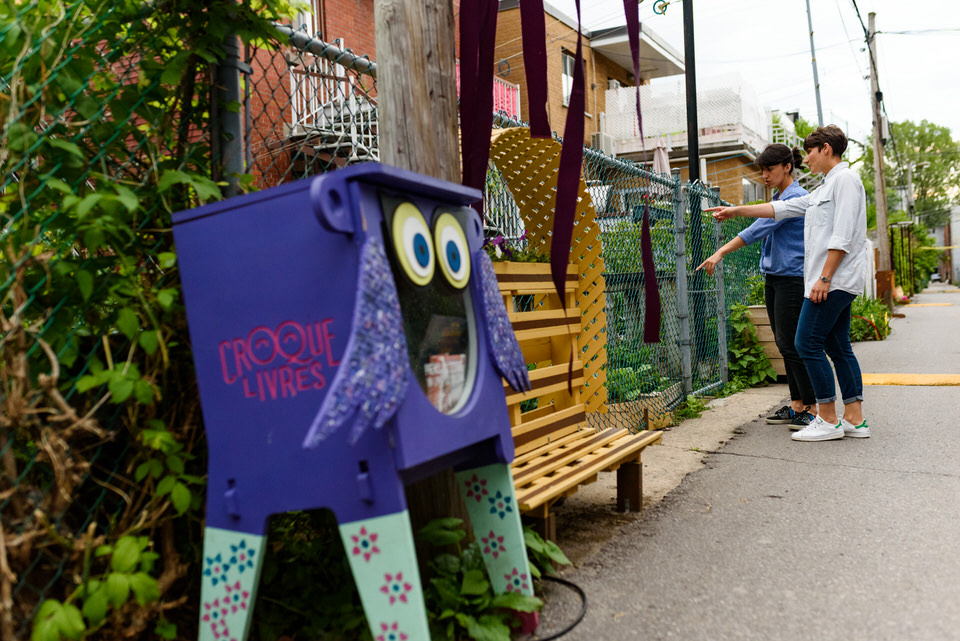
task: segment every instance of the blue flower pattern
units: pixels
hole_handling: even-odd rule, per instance
[[[512,501],[512,496],[504,496],[502,492],[498,490],[494,496],[489,498],[488,501],[491,506],[489,513],[498,515],[500,519],[504,519],[508,513],[513,513],[513,509],[511,505]]]

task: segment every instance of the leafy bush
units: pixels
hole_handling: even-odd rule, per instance
[[[678,423],[683,420],[697,418],[701,417],[702,413],[710,409],[703,400],[696,396],[692,395],[687,395],[686,399],[673,411],[674,420]]]
[[[264,0],[252,5],[226,0],[160,2],[34,0],[0,5],[0,77],[2,81],[0,152],[0,225],[4,256],[0,263],[0,445],[2,457],[0,511],[5,541],[3,585],[15,580],[11,608],[8,594],[2,628],[15,637],[46,641],[92,637],[104,640],[182,636],[166,617],[187,620],[195,630],[198,581],[188,576],[197,559],[204,486],[202,426],[172,237],[170,213],[222,198],[212,158],[210,128],[213,66],[222,58],[224,37],[231,31],[247,43],[276,34],[269,22],[293,14],[283,0]]]
[[[618,342],[607,348],[607,373],[606,386],[609,401],[615,403],[632,401],[644,394],[650,394],[667,388],[672,384],[671,380],[660,375],[651,363],[652,357],[649,347],[642,345],[632,349],[630,342]]]
[[[730,309],[730,315],[731,339],[728,347],[729,351],[729,368],[730,378],[741,382],[747,387],[753,387],[762,385],[769,381],[776,381],[776,373],[757,338],[756,332],[747,312],[747,305],[732,305]]]
[[[765,278],[763,274],[754,274],[747,278],[747,288],[748,292],[746,305],[765,305]]]
[[[466,536],[461,519],[448,518],[431,521],[418,534],[419,539],[437,548],[455,547],[456,553],[440,552],[429,564],[432,574],[423,590],[434,639],[457,641],[466,637],[480,641],[511,641],[511,625],[515,619],[513,612],[532,612],[540,610],[543,604],[540,599],[513,591],[495,595],[490,584],[479,543],[475,541],[464,547],[460,544]]]
[[[854,299],[851,308],[850,341],[859,341],[884,340],[890,333],[890,311],[882,300],[871,298],[867,298],[861,295]]]

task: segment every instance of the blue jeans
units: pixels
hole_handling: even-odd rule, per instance
[[[849,336],[852,302],[856,296],[845,291],[835,290],[828,293],[826,300],[820,303],[814,303],[808,298],[803,299],[795,339],[795,346],[807,369],[818,404],[833,403],[837,399],[833,370],[827,357],[833,362],[844,405],[862,400],[862,378],[859,365],[853,351]]]

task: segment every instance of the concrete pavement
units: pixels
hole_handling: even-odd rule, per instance
[[[560,544],[576,563],[561,575],[584,588],[590,605],[584,620],[564,640],[614,641],[623,639],[908,640],[914,641],[960,639],[960,440],[956,428],[960,387],[909,376],[934,373],[949,383],[960,371],[960,288],[938,284],[915,297],[912,305],[900,308],[906,317],[892,320],[893,333],[886,341],[854,344],[863,372],[886,384],[865,386],[864,412],[871,426],[872,438],[813,443],[792,442],[787,427],[766,425],[760,417],[786,398],[785,385],[752,390],[718,402],[698,420],[687,421],[665,435],[663,447],[648,448],[644,455],[645,500],[651,504],[640,516],[610,514],[610,478],[583,489],[558,511]],[[548,601],[536,639],[562,629],[579,611],[579,601],[567,588],[547,583]]]

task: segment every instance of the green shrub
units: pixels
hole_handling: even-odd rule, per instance
[[[737,380],[748,387],[760,386],[767,382],[776,380],[776,373],[757,338],[755,329],[747,313],[747,307],[743,305],[732,305],[730,309],[731,340],[728,347],[729,351],[729,371],[731,380]]]
[[[883,340],[890,334],[890,311],[882,300],[871,298],[867,298],[861,295],[854,299],[851,309],[850,341],[860,341]]]

